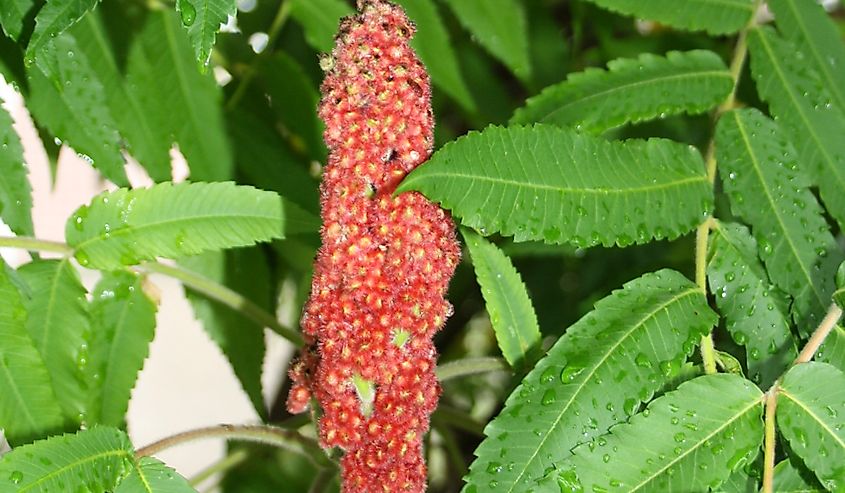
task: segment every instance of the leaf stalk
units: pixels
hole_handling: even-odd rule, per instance
[[[773,493],[773,481],[775,461],[775,450],[776,446],[775,425],[777,400],[777,396],[779,388],[779,384],[777,381],[769,390],[766,394],[765,399],[765,409],[764,460],[762,493]]]
[[[17,248],[33,252],[37,251],[57,253],[65,256],[69,256],[73,254],[73,249],[64,243],[22,236],[16,236],[12,237],[0,236],[0,247]]]

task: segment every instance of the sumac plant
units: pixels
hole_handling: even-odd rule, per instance
[[[60,147],[69,147],[102,174],[107,189],[68,218],[64,243],[35,238],[31,190],[21,140],[6,109],[0,110],[0,218],[13,234],[0,237],[0,247],[30,251],[31,260],[19,266],[0,261],[0,431],[0,492],[189,493],[212,471],[222,478],[212,488],[227,493],[278,492],[845,492],[845,330],[838,325],[845,297],[845,43],[845,20],[837,3],[800,0],[357,0],[0,0],[0,72],[25,104],[55,170]],[[157,282],[163,275],[180,281],[198,319],[224,354],[261,420],[186,430],[151,444],[134,444],[126,430],[126,412],[156,329]],[[155,456],[188,440],[227,439],[229,454],[197,477],[185,478]],[[261,382],[266,337],[285,337],[293,347],[281,387],[267,403]],[[189,179],[175,182],[171,158],[177,148],[188,164]],[[134,187],[124,167],[138,163],[154,184]],[[81,269],[97,277],[91,288],[81,283]]]

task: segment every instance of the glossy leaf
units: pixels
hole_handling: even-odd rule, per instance
[[[130,50],[127,72],[128,91],[130,96],[138,99],[157,135],[161,132],[169,137],[168,143],[175,141],[188,162],[191,181],[218,181],[230,178],[232,171],[232,157],[225,131],[220,102],[220,89],[210,74],[201,74],[198,69],[194,53],[185,34],[173,12],[160,11],[149,14],[146,23]]]
[[[94,268],[107,269],[130,265],[159,256],[176,258],[213,250],[249,245],[283,236],[283,221],[281,199],[277,194],[227,182],[213,183],[186,183],[175,185],[166,182],[146,189],[118,190],[101,194],[88,206],[80,207],[66,224],[66,238],[80,264]]]
[[[530,79],[532,71],[528,49],[528,29],[525,11],[518,0],[486,0],[482,1],[448,0],[448,4],[460,22],[486,50],[499,60],[519,78],[524,81]]]
[[[19,137],[14,128],[12,119],[5,109],[0,106],[0,217],[9,228],[18,235],[34,235],[31,214],[32,204],[31,191],[26,163],[24,163],[23,150]]]
[[[0,0],[0,23],[5,34],[14,40],[17,40],[23,27],[23,19],[34,5],[34,0]]]
[[[717,155],[724,187],[731,200],[731,210],[750,224],[757,239],[758,249],[774,284],[795,299],[792,309],[792,316],[800,331],[806,334],[818,324],[825,312],[834,288],[833,283],[834,272],[841,255],[824,219],[821,208],[809,188],[810,183],[798,167],[795,152],[778,126],[754,109],[732,111],[723,115],[718,124],[716,136]]]
[[[54,393],[67,420],[79,424],[85,410],[85,385],[82,372],[87,361],[86,348],[91,332],[91,325],[87,308],[86,291],[76,270],[68,259],[35,261],[21,267],[18,272],[30,289],[32,295],[24,301],[28,314],[27,329],[47,368]]]
[[[708,184],[701,156],[694,148],[665,140],[611,142],[567,129],[544,125],[530,127],[490,127],[481,132],[473,132],[444,146],[400,184],[398,191],[417,190],[450,210],[465,225],[487,234],[495,232],[514,236],[516,241],[542,240],[548,243],[570,243],[580,247],[603,245],[644,243],[656,238],[674,238],[693,229],[713,208],[712,189]]]
[[[566,81],[547,87],[538,95],[528,99],[525,106],[516,111],[511,121],[518,124],[538,122],[574,127],[593,132],[601,132],[620,125],[683,113],[695,114],[705,112],[720,103],[732,91],[733,81],[729,72],[720,58],[711,51],[696,50],[688,52],[670,52],[664,57],[645,53],[636,59],[617,59],[608,63],[608,70],[592,68],[569,75]]]
[[[517,368],[533,359],[538,353],[541,336],[533,306],[521,277],[512,264],[509,258],[495,245],[474,231],[462,227],[461,232],[465,240],[496,336],[497,341],[505,358],[511,366]]]
[[[0,459],[0,492],[44,492],[109,491],[113,489],[121,477],[132,467],[133,447],[127,436],[121,431],[106,427],[95,427],[78,433],[56,436],[14,449]]]
[[[11,279],[7,266],[0,260],[0,312],[0,393],[3,397],[0,401],[0,426],[10,444],[18,445],[60,430],[64,423],[62,412],[51,386],[50,378],[45,364],[26,328],[27,313],[20,293]],[[5,480],[4,476],[0,475],[0,481]]]
[[[216,35],[221,25],[226,23],[230,15],[235,15],[237,11],[236,0],[177,0],[176,7],[180,15],[183,27],[186,29],[197,58],[200,64],[207,65],[210,57],[212,48],[215,42]]]
[[[790,330],[788,305],[781,292],[769,283],[768,277],[757,256],[758,249],[756,242],[745,227],[737,224],[718,223],[712,232],[707,270],[709,286],[715,297],[716,303],[735,342],[745,347],[749,376],[762,387],[767,388],[780,376],[797,355],[794,339]]]
[[[339,23],[341,18],[354,12],[350,5],[342,0],[291,0],[291,14],[303,27],[306,39],[313,48],[322,52],[330,52],[334,44],[334,36],[338,29]]]
[[[776,465],[774,469],[773,490],[779,493],[823,493],[825,490],[818,482],[814,475],[803,466],[796,466],[792,461],[787,459],[782,461]]]
[[[701,336],[709,331],[717,320],[704,295],[694,284],[675,271],[663,270],[637,279],[597,303],[594,310],[569,328],[509,397],[502,412],[485,429],[486,438],[475,452],[477,458],[470,467],[465,492],[485,491],[493,481],[499,486],[496,491],[511,492],[527,490],[553,466],[568,457],[572,448],[606,433],[612,425],[624,421],[680,370],[683,362]]]
[[[94,289],[90,308],[93,332],[88,348],[88,364],[86,368],[86,379],[88,386],[86,423],[97,423],[120,428],[125,427],[125,417],[131,392],[149,351],[149,345],[154,337],[156,305],[144,292],[141,279],[135,274],[127,271],[105,273]]]
[[[38,62],[31,65],[28,70],[31,94],[27,101],[29,109],[39,124],[45,126],[53,135],[67,143],[78,153],[82,155],[107,178],[119,186],[128,184],[123,167],[124,160],[121,154],[117,126],[107,106],[103,87],[96,75],[91,63],[100,63],[96,60],[89,60],[79,48],[74,38],[68,34],[55,39],[40,53]]]
[[[735,32],[746,26],[753,16],[755,3],[753,0],[685,0],[683,8],[679,8],[675,0],[589,0],[590,2],[612,11],[642,19],[653,20],[680,29],[696,31],[705,31],[711,34],[727,34]]]
[[[815,357],[816,361],[829,363],[845,372],[845,330],[841,325],[837,325],[833,329],[819,349]]]
[[[171,468],[154,458],[150,457],[143,457],[136,462],[134,467],[128,476],[121,480],[114,493],[195,493],[196,491],[187,480]]]
[[[35,27],[26,49],[26,60],[31,64],[37,56],[41,56],[40,50],[46,46],[68,28],[78,21],[98,4],[100,0],[47,0],[35,16]]]
[[[807,363],[796,365],[786,374],[778,391],[777,424],[781,434],[789,441],[791,448],[816,475],[824,487],[830,491],[843,491],[845,487],[845,373],[831,365],[824,363]]]
[[[787,135],[794,136],[792,143],[797,151],[797,159],[819,188],[822,201],[829,212],[841,225],[845,224],[845,196],[841,192],[845,186],[845,141],[839,137],[845,126],[845,109],[833,105],[829,90],[803,60],[804,54],[797,56],[795,47],[783,39],[770,28],[756,28],[749,32],[749,49],[751,57],[751,70],[761,97],[769,104],[769,109]]]

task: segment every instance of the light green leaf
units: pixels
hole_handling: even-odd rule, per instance
[[[25,58],[27,64],[31,64],[38,57],[42,56],[41,49],[78,21],[98,4],[100,0],[47,0],[35,17],[35,28],[27,46]]]
[[[114,491],[116,493],[192,493],[196,491],[188,482],[188,481],[171,468],[154,458],[150,457],[144,457],[136,462],[135,466],[129,475],[123,479]]]
[[[397,0],[399,4],[405,9],[409,18],[416,24],[416,34],[411,41],[411,45],[425,65],[429,72],[433,83],[442,89],[466,109],[472,112],[476,111],[476,106],[461,72],[455,52],[452,47],[447,30],[433,0]]]
[[[770,285],[767,275],[757,256],[757,243],[744,226],[718,222],[712,233],[707,270],[707,277],[718,307],[735,342],[745,347],[749,376],[762,387],[767,388],[780,376],[797,355],[794,339],[790,330],[788,306],[780,291]]]
[[[731,211],[751,224],[757,240],[759,252],[775,285],[795,299],[792,309],[792,317],[801,332],[807,334],[818,324],[825,312],[834,288],[833,279],[836,266],[842,257],[805,176],[801,173],[795,160],[796,153],[776,124],[754,109],[732,111],[723,115],[717,126],[716,139],[717,155],[724,186],[731,200]]]
[[[681,9],[676,0],[588,0],[593,3],[608,10],[642,19],[653,20],[680,29],[696,31],[705,31],[711,34],[729,34],[737,31],[746,26],[753,16],[755,4],[754,0],[685,0]]]
[[[416,190],[449,209],[465,225],[487,234],[495,232],[514,236],[516,241],[542,240],[548,243],[570,243],[580,247],[617,244],[621,246],[664,238],[674,238],[693,229],[713,208],[712,189],[707,180],[701,155],[692,147],[660,139],[613,142],[559,127],[537,125],[532,127],[490,127],[479,133],[474,132],[444,146],[400,184],[398,191]]]
[[[47,369],[26,328],[27,313],[20,293],[11,279],[7,266],[0,260],[0,342],[0,397],[0,429],[4,430],[5,438],[13,445],[18,445],[60,430],[64,423],[61,409],[53,392]],[[6,479],[0,474],[0,480]]]
[[[217,33],[221,25],[227,22],[229,14],[233,16],[237,13],[236,0],[177,0],[176,7],[180,14],[182,25],[186,29],[198,61],[203,65],[208,64]]]
[[[770,27],[752,29],[749,33],[749,49],[751,57],[751,70],[761,97],[769,104],[769,110],[792,141],[798,153],[796,157],[803,170],[813,178],[813,183],[819,187],[821,198],[828,211],[841,225],[845,224],[845,194],[841,194],[845,186],[845,139],[840,138],[845,126],[845,109],[833,105],[829,90],[812,70],[808,70],[807,62],[796,56],[796,48],[776,34]]]
[[[125,418],[131,391],[147,356],[149,345],[154,337],[156,305],[144,292],[141,279],[135,274],[128,271],[115,271],[104,274],[94,289],[90,309],[93,332],[88,348],[89,360],[86,369],[86,378],[88,385],[86,422],[102,424],[121,428],[125,426]]]
[[[832,96],[838,108],[845,111],[845,45],[842,40],[842,36],[838,28],[818,2],[814,0],[769,0],[767,4],[770,10],[775,14],[777,26],[781,34],[799,50],[802,55],[802,65],[811,67],[821,79]]]
[[[190,167],[190,176],[193,181],[218,181],[230,178],[232,171],[232,157],[225,131],[220,102],[220,89],[210,74],[200,74],[193,51],[186,34],[180,26],[175,13],[163,10],[148,14],[146,25],[130,50],[127,72],[128,93],[140,101],[140,107],[148,114],[149,122],[156,130],[170,136],[168,140],[177,142]]]
[[[759,493],[759,478],[748,473],[747,466],[739,468],[732,473],[725,482],[718,487],[710,490],[716,493]]]
[[[495,333],[497,341],[505,358],[512,367],[518,368],[534,359],[538,354],[541,335],[532,303],[521,277],[505,254],[493,244],[477,233],[466,228],[461,228],[461,232],[465,240]]]
[[[97,62],[93,67],[100,83],[102,83],[105,100],[129,151],[146,170],[152,179],[157,182],[169,180],[171,176],[171,168],[169,152],[171,142],[166,131],[153,123],[148,116],[148,108],[143,107],[136,92],[128,91],[98,12],[95,11],[79,20],[69,31],[76,40],[79,50],[89,59]]]
[[[778,493],[823,493],[825,490],[818,482],[814,475],[803,466],[797,466],[788,459],[782,461],[776,465],[774,469],[773,490]]]
[[[568,457],[572,448],[605,433],[613,425],[636,413],[640,403],[647,400],[677,373],[701,336],[711,329],[717,318],[708,306],[703,292],[676,271],[663,270],[637,279],[597,303],[593,311],[571,326],[509,397],[503,410],[485,429],[486,438],[475,452],[477,458],[470,467],[465,492],[486,491],[492,480],[497,483],[501,492],[523,492],[533,487],[549,468]]]
[[[464,28],[468,30],[481,45],[523,81],[529,80],[532,73],[528,48],[528,31],[526,15],[522,5],[516,0],[486,0],[480,1],[451,0],[447,2]]]
[[[250,245],[283,236],[282,201],[276,193],[263,191],[229,182],[207,183],[159,184],[147,189],[121,190],[99,194],[89,206],[81,206],[66,224],[66,238],[81,265],[102,269],[111,269],[152,259],[158,256],[176,258],[212,250]]]
[[[23,26],[23,20],[26,15],[34,4],[34,0],[0,0],[0,23],[7,36],[17,41]]]
[[[845,372],[845,329],[840,325],[836,325],[820,347],[815,357],[816,361],[829,363]]]
[[[816,475],[824,487],[830,491],[842,492],[845,487],[845,373],[830,364],[812,362],[797,365],[787,372],[778,391],[777,425],[780,433],[789,441],[791,448]]]
[[[267,410],[263,399],[261,378],[265,349],[264,328],[229,307],[221,305],[185,287],[186,295],[197,318],[213,341],[217,344],[230,363],[234,372],[253,405],[259,416],[266,418]],[[274,313],[268,294],[272,292],[270,277],[270,268],[266,256],[260,248],[236,249],[224,252],[217,251],[180,259],[180,265],[241,294],[270,313]]]
[[[99,492],[112,490],[123,475],[132,467],[133,449],[128,437],[121,431],[106,427],[95,427],[78,433],[56,436],[14,449],[0,459],[0,491],[17,493],[94,491]]]
[[[562,465],[559,480],[565,485],[575,479],[587,491],[624,492],[654,491],[671,492],[706,491],[724,482],[732,472],[757,456],[763,435],[762,410],[762,392],[751,382],[735,375],[718,374],[703,376],[682,384],[677,390],[659,398],[649,404],[647,411],[632,417],[629,422],[613,428],[610,434],[597,440],[597,444],[585,444],[573,450],[574,457]]]
[[[306,39],[311,46],[318,51],[329,52],[333,49],[335,34],[338,30],[340,19],[344,16],[352,14],[354,10],[343,0],[291,0],[291,14],[303,27]]]
[[[28,312],[27,329],[47,368],[55,394],[67,420],[78,425],[82,418],[85,406],[85,389],[82,372],[87,359],[86,352],[87,339],[90,335],[90,319],[87,309],[86,290],[81,283],[78,273],[68,259],[35,261],[22,266],[18,272],[31,290],[31,296],[23,302]]]
[[[63,140],[77,152],[86,156],[91,164],[107,178],[118,185],[124,186],[128,184],[124,170],[124,160],[121,154],[117,126],[106,104],[104,89],[85,54],[80,50],[72,36],[66,34],[56,38],[40,52],[38,62],[29,66],[28,71],[31,94],[27,101],[29,109],[38,123],[44,126],[56,137]]]
[[[23,159],[23,149],[17,133],[13,127],[12,119],[5,109],[0,106],[0,161],[0,217],[9,227],[12,231],[19,235],[33,236],[33,227],[31,215],[32,202],[28,171]]]
[[[732,77],[720,58],[711,51],[696,50],[688,52],[670,52],[664,57],[645,53],[636,59],[619,59],[609,62],[607,71],[595,68],[572,74],[565,81],[546,88],[538,95],[528,99],[525,106],[516,111],[511,121],[516,124],[537,122],[582,128],[592,132],[601,132],[617,126],[682,113],[696,114],[704,112],[722,102],[734,87]]]

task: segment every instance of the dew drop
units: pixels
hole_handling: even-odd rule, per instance
[[[194,5],[187,0],[179,0],[177,6],[180,13],[182,23],[186,26],[191,26],[195,21],[197,13]]]

